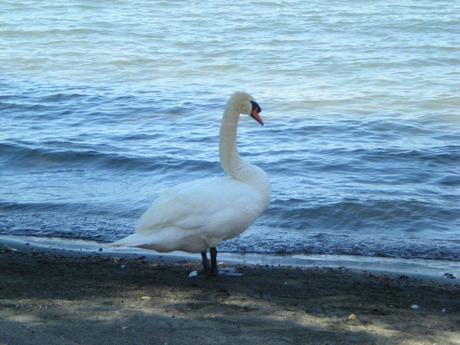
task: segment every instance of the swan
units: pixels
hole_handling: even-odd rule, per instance
[[[162,191],[159,196],[138,220],[134,234],[128,236],[114,243],[117,246],[148,248],[160,252],[167,252],[179,250],[191,253],[201,253],[203,270],[210,276],[217,276],[217,245],[222,241],[235,237],[247,229],[263,212],[268,206],[271,196],[271,187],[267,176],[262,169],[241,159],[236,146],[237,127],[240,114],[248,114],[261,125],[265,124],[259,114],[263,110],[250,94],[236,91],[229,99],[225,107],[220,129],[219,148],[220,163],[226,175],[200,179],[180,184]],[[208,248],[210,252],[211,265],[209,265],[207,254]]]

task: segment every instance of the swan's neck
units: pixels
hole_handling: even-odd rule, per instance
[[[246,168],[249,164],[240,158],[237,148],[236,140],[238,121],[240,116],[239,112],[233,104],[230,102],[226,105],[221,124],[219,149],[220,161],[223,169],[226,173],[234,178],[239,179],[239,176],[242,169]]]
[[[236,138],[237,136],[237,127],[240,114],[236,106],[229,102],[225,109],[220,130],[220,135],[219,152],[221,165],[224,171],[233,178],[250,185],[260,192],[263,197],[263,204],[266,206],[270,198],[271,190],[270,184],[264,171],[258,167],[247,162],[240,158],[237,148]]]

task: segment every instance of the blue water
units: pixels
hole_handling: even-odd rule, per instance
[[[55,236],[110,241],[131,233],[136,220],[162,188],[198,178],[222,174],[217,155],[218,128],[224,105],[232,91],[247,90],[262,104],[265,127],[242,117],[239,129],[239,150],[245,159],[262,167],[270,177],[274,193],[270,207],[246,233],[219,246],[221,250],[235,252],[280,253],[320,253],[460,260],[460,82],[460,1],[414,1],[391,3],[384,1],[308,1],[187,2],[134,0],[104,1],[2,1],[0,7],[0,234]]]

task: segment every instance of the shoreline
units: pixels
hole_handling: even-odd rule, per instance
[[[101,252],[74,252],[70,255],[54,250],[42,251],[23,243],[23,248],[0,245],[0,344],[16,345],[71,345],[164,344],[175,345],[190,344],[191,340],[199,345],[268,344],[390,345],[403,344],[408,345],[459,344],[460,314],[460,286],[400,275],[381,274],[342,268],[318,267],[283,267],[240,263],[235,265],[242,276],[207,277],[200,272],[197,277],[189,278],[189,273],[200,268],[200,260],[191,260],[178,256],[174,258],[162,256],[150,257],[131,253],[130,257]]]
[[[402,275],[421,280],[441,284],[455,285],[460,283],[460,262],[444,260],[410,259],[382,257],[372,257],[341,255],[306,255],[302,254],[288,255],[261,254],[249,253],[245,254],[221,252],[217,255],[219,263],[254,266],[298,268],[337,268],[351,270],[355,272],[384,274],[390,277],[397,277]],[[174,263],[180,261],[201,262],[200,255],[182,252],[162,253],[140,248],[121,248],[111,247],[106,243],[86,240],[51,237],[21,236],[0,236],[0,244],[13,249],[28,252],[35,251],[66,256],[75,256],[80,257],[97,255],[103,257],[115,257],[127,259],[134,259],[141,256],[148,261],[161,261]]]

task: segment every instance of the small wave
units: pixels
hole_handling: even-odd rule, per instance
[[[460,160],[460,146],[443,146],[441,147],[436,147],[420,149],[381,148],[361,149],[336,148],[330,149],[320,149],[312,150],[310,151],[323,157],[345,157],[358,159],[364,163],[375,162],[382,162],[388,164],[388,162],[407,161],[418,161],[429,162],[439,164],[457,164]]]
[[[372,161],[381,160],[387,158],[395,160],[409,159],[443,164],[449,163],[450,164],[457,164],[460,159],[460,146],[445,146],[443,147],[436,147],[424,149],[413,149],[409,150],[397,149],[380,149],[368,151],[359,150],[357,153],[362,153],[368,160]]]
[[[420,231],[427,228],[441,230],[448,230],[448,224],[455,221],[460,213],[460,208],[445,208],[433,203],[424,202],[417,200],[376,200],[366,199],[364,200],[346,200],[327,204],[323,203],[312,206],[305,206],[305,201],[299,201],[295,203],[283,201],[274,201],[271,207],[266,211],[263,219],[272,226],[300,229],[343,230],[362,231],[378,231],[382,226],[394,232]]]
[[[59,29],[55,28],[38,30],[37,29],[31,30],[2,30],[1,32],[2,36],[7,37],[36,38],[51,37],[55,37],[60,35],[65,36],[82,34],[87,35],[105,33],[110,30],[103,30],[92,28],[84,27],[86,28],[69,28]]]
[[[77,93],[63,93],[57,92],[59,93],[54,93],[42,96],[38,99],[38,101],[43,102],[63,102],[71,100],[80,100],[89,97],[89,95]]]
[[[163,171],[176,170],[195,171],[199,170],[210,171],[217,171],[218,164],[215,162],[194,159],[190,160],[179,159],[167,156],[143,157],[127,156],[115,153],[105,153],[93,150],[78,151],[74,150],[54,150],[42,148],[32,148],[20,145],[16,145],[0,143],[0,160],[8,167],[38,167],[43,170],[47,167],[59,165],[71,168],[78,167],[83,167],[89,165],[93,168],[95,164],[100,168],[105,168],[123,171],[128,170],[153,171]]]
[[[345,147],[327,148],[317,146],[306,149],[273,149],[269,150],[260,165],[268,171],[279,174],[284,176],[286,170],[292,171],[294,176],[304,176],[308,171],[313,176],[319,178],[318,174],[348,173],[349,179],[356,181],[379,181],[383,183],[395,183],[395,180],[387,175],[393,173],[397,178],[398,183],[427,181],[434,182],[438,179],[455,171],[460,161],[460,146],[449,146],[418,149],[383,148],[349,148]],[[255,153],[254,161],[261,154]]]
[[[460,186],[460,175],[448,175],[438,179],[437,183],[441,185],[450,186]]]
[[[87,203],[83,204],[77,203],[68,203],[46,202],[35,203],[33,202],[20,203],[14,202],[0,202],[0,210],[3,211],[59,211],[72,210],[85,208],[89,205]]]
[[[373,236],[350,236],[337,234],[317,233],[308,233],[282,232],[265,229],[264,236],[255,232],[248,232],[238,238],[224,242],[219,248],[222,251],[241,253],[257,253],[289,255],[296,254],[322,254],[401,258],[414,259],[426,259],[460,261],[459,245],[453,241],[445,241],[441,239],[412,239],[397,237]]]

